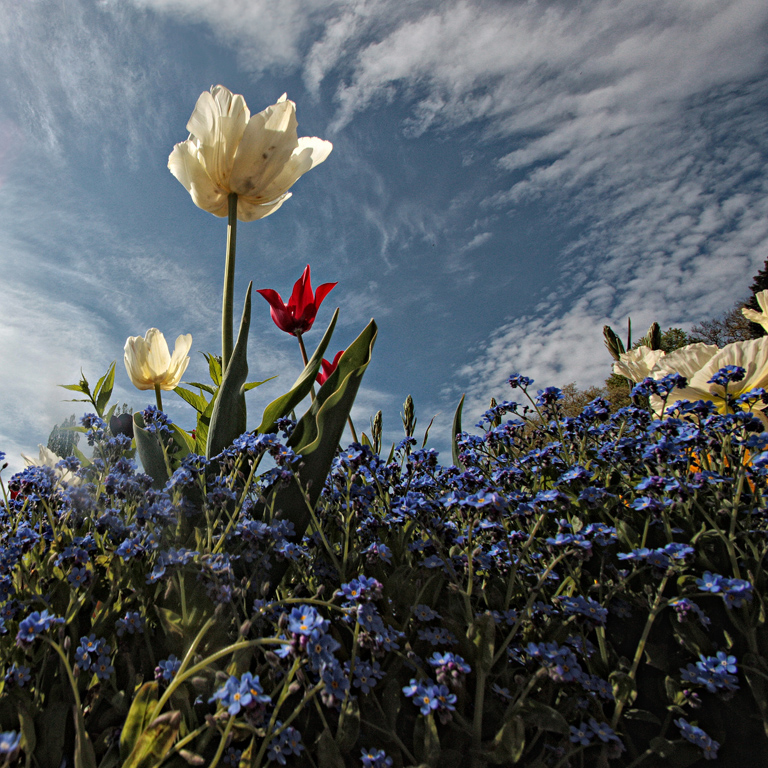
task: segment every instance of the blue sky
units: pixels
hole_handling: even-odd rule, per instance
[[[3,310],[0,325],[0,446],[15,470],[56,422],[77,410],[55,384],[76,382],[81,368],[93,382],[117,358],[117,399],[139,409],[150,401],[129,383],[122,361],[124,339],[156,326],[170,339],[191,332],[193,355],[185,380],[205,377],[201,350],[218,352],[226,222],[198,209],[165,166],[174,144],[187,138],[185,126],[200,93],[218,82],[243,95],[254,113],[287,94],[297,105],[299,133],[333,141],[332,156],[297,182],[291,199],[271,217],[239,226],[236,301],[240,305],[248,282],[286,294],[309,262],[315,283],[338,281],[306,342],[312,347],[336,305],[342,310],[331,352],[346,346],[373,316],[380,327],[379,340],[353,415],[361,430],[380,407],[388,440],[399,439],[401,402],[411,392],[423,428],[435,414],[434,444],[445,449],[452,413],[462,392],[476,415],[492,396],[507,398],[506,377],[518,371],[534,377],[538,385],[599,384],[610,370],[600,328],[632,321],[640,333],[652,320],[685,328],[730,308],[768,257],[768,5],[762,0],[604,0],[552,2],[408,0],[0,0],[0,260]],[[280,377],[249,395],[250,418],[292,383],[300,368],[295,340],[272,325],[266,302],[256,296],[249,348],[253,378]],[[170,394],[166,410],[182,424],[189,419],[185,404]]]

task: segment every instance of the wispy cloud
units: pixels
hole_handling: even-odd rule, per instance
[[[176,65],[166,52],[161,29],[149,24],[133,9],[117,3],[74,0],[59,3],[49,2],[16,3],[11,0],[0,0],[3,22],[0,26],[0,66],[4,74],[0,88],[0,113],[15,123],[26,139],[25,151],[38,148],[47,151],[49,161],[66,162],[68,152],[75,150],[90,155],[104,167],[120,164],[126,159],[135,164],[141,157],[146,133],[167,130],[170,106],[156,99],[159,70],[167,76],[175,71]],[[146,57],[146,45],[154,51],[151,64]],[[142,40],[142,47],[134,45],[137,38]]]

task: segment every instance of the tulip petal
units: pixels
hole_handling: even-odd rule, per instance
[[[314,137],[300,137],[298,141],[298,145],[280,172],[262,192],[262,196],[266,200],[275,199],[286,191],[304,174],[325,160],[332,150],[333,146],[331,142]]]
[[[320,285],[316,291],[314,299],[314,303],[317,310],[330,291],[339,283],[335,282],[333,283],[328,283]]]
[[[247,198],[242,196],[238,196],[238,211],[237,216],[240,221],[247,222],[257,220],[265,217],[273,213],[281,207],[285,201],[292,197],[291,193],[287,193],[279,199],[267,204],[263,204],[254,202]]]
[[[196,147],[192,141],[187,141],[177,144],[169,157],[168,166],[171,172],[183,185],[189,192],[194,202],[198,207],[219,217],[227,216],[228,210],[228,192],[214,183],[199,160]]]
[[[712,357],[718,353],[719,349],[716,345],[709,345],[702,343],[695,343],[673,351],[660,359],[653,368],[650,375],[657,380],[671,373],[678,373],[686,377],[690,382],[694,376]]]
[[[314,302],[314,295],[311,286],[311,276],[310,265],[307,265],[301,276],[294,285],[291,296],[287,305],[295,317],[302,316],[307,307]]]
[[[722,387],[706,383],[722,368],[731,365],[738,366],[746,370],[744,379],[729,386],[729,390],[732,394],[743,393],[755,388],[768,387],[768,336],[746,341],[731,343],[722,348],[701,369],[692,379],[691,384],[700,387],[705,387],[718,394],[724,394]]]
[[[143,337],[137,336],[135,337],[129,337],[126,342],[124,359],[126,370],[131,381],[139,390],[144,390],[151,389],[153,386],[143,362],[146,358],[147,352],[146,344]]]
[[[237,151],[230,180],[230,188],[239,195],[244,195],[255,203],[263,204],[271,202],[287,191],[287,187],[274,195],[268,197],[265,191],[273,180],[279,175],[298,145],[295,105],[288,100],[271,106],[251,118],[245,129]]]
[[[148,353],[146,359],[146,365],[151,377],[156,380],[162,378],[168,370],[171,358],[167,343],[162,333],[157,329],[152,328],[148,330],[145,336],[145,340],[148,347]]]
[[[662,350],[652,350],[649,346],[642,345],[636,348],[621,354],[619,360],[613,364],[613,372],[626,377],[637,383],[650,376],[651,371],[656,364],[666,353]]]
[[[192,341],[192,334],[188,334],[178,336],[175,343],[175,347],[167,370],[163,381],[160,385],[161,389],[168,391],[175,389],[180,382],[190,360],[188,356]]]
[[[202,93],[186,127],[194,138],[199,159],[208,174],[215,184],[226,189],[230,189],[230,178],[236,153],[246,127],[249,121],[250,113],[242,95],[235,95],[222,85],[216,85],[208,92]]]
[[[267,300],[270,305],[271,311],[271,316],[276,325],[285,332],[289,333],[293,333],[293,319],[281,297],[277,292],[271,289],[262,289],[256,291]]]

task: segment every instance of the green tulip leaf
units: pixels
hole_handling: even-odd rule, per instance
[[[141,412],[135,412],[133,416],[134,428],[134,435],[137,449],[145,473],[153,479],[152,488],[163,488],[169,478],[169,474],[163,449],[156,434],[148,432],[145,428],[145,423]]]
[[[278,489],[270,501],[277,518],[290,520],[294,525],[295,536],[300,541],[310,521],[310,508],[314,509],[336,453],[363,375],[369,363],[377,334],[377,324],[372,320],[341,357],[335,370],[321,387],[313,403],[297,424],[286,444],[302,457],[297,464],[297,481]],[[276,589],[287,567],[287,561],[273,564],[271,590]]]
[[[247,417],[244,388],[248,372],[247,353],[247,343],[250,324],[252,281],[247,290],[238,337],[218,392],[211,417],[206,450],[206,456],[209,458],[218,454],[228,446],[247,429],[246,423]]]
[[[458,405],[454,416],[451,439],[452,459],[454,466],[463,471],[466,469],[462,462],[460,461],[458,447],[456,439],[457,435],[462,432],[462,424],[461,420],[465,396],[463,393]]]
[[[190,434],[175,424],[171,424],[171,427],[175,442],[179,448],[174,454],[174,462],[179,462],[191,452],[195,450],[195,441]]]
[[[265,409],[261,423],[256,431],[260,434],[264,434],[273,430],[275,422],[280,418],[291,412],[309,393],[322,363],[323,356],[329,343],[337,321],[339,310],[337,308],[326,331],[313,355],[309,360],[304,370],[289,391],[269,404]]]

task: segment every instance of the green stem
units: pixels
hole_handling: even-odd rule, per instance
[[[303,340],[301,332],[296,332],[295,335],[298,341],[302,358],[305,368],[308,364],[308,358],[305,346]]]
[[[163,408],[162,405],[162,401],[161,390],[159,384],[155,384],[154,388],[156,397],[156,402],[158,410],[162,412]]]
[[[228,197],[228,215],[227,238],[222,317],[222,376],[226,373],[227,367],[233,351],[233,304],[237,223],[237,207],[238,197],[236,193],[230,193]]]
[[[296,332],[295,335],[298,341],[303,362],[305,368],[307,367],[309,359],[306,350],[301,332]],[[311,401],[314,402],[315,398],[315,394],[314,381],[312,385],[310,391]]]
[[[663,593],[672,571],[668,569],[661,581],[653,604],[639,641],[630,671],[627,675],[634,685],[637,672],[640,665],[647,641],[653,624],[660,611],[668,605],[665,601],[662,606],[663,598]],[[628,699],[617,700],[611,723],[611,728],[615,730],[627,700]]]
[[[225,748],[231,731],[235,723],[235,718],[231,716],[228,720],[220,740],[219,745],[212,761],[209,765],[209,768],[215,768],[219,763]]]

